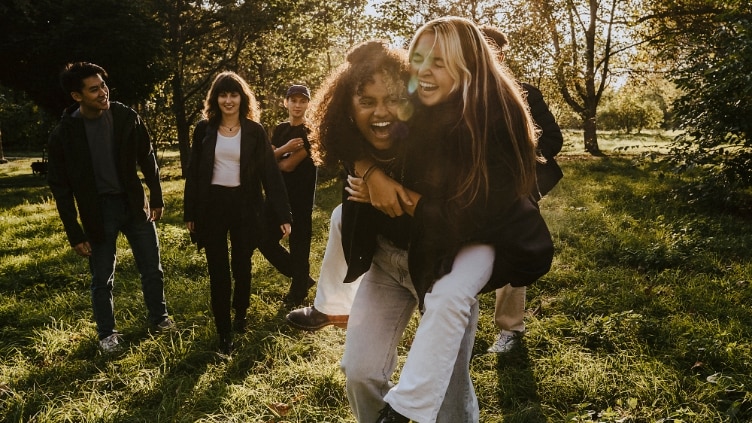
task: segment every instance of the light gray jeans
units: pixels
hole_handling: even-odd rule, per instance
[[[467,423],[479,421],[479,412],[477,400],[469,373],[469,366],[478,318],[478,305],[476,296],[491,276],[494,254],[493,247],[486,245],[470,245],[463,248],[455,259],[452,272],[439,279],[425,298],[425,308],[397,385],[392,383],[391,378],[397,364],[397,347],[416,308],[418,300],[407,269],[407,252],[392,245],[380,238],[371,268],[366,274],[356,295],[349,319],[344,354],[341,364],[346,377],[348,399],[358,422],[368,423],[375,422],[386,401],[398,412],[416,422]]]

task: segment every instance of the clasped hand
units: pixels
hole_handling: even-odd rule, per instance
[[[300,137],[291,139],[281,147],[282,151],[288,153],[293,153],[305,147],[304,140]]]
[[[347,184],[345,188],[349,195],[347,200],[365,203],[369,203],[374,207],[384,213],[392,217],[400,216],[406,212],[404,205],[412,206],[412,201],[409,195],[403,186],[379,170],[374,170],[369,176],[367,182],[361,178],[356,176],[348,175]]]

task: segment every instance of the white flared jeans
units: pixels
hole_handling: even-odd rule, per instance
[[[438,280],[425,298],[425,307],[397,385],[390,380],[397,364],[397,347],[418,304],[418,300],[407,269],[407,252],[394,246],[386,240],[380,239],[371,268],[366,274],[355,297],[348,324],[345,352],[341,364],[346,377],[348,399],[358,421],[370,423],[377,419],[379,411],[387,401],[394,410],[416,422],[425,423],[439,422],[444,423],[477,422],[479,418],[478,404],[469,372],[469,366],[478,318],[477,295],[490,278],[494,259],[494,249],[487,245],[470,245],[463,248],[456,257],[451,272]]]

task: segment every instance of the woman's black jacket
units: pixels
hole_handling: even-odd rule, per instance
[[[467,131],[457,118],[462,113],[454,107],[447,105],[417,111],[410,126],[411,133],[408,139],[404,185],[422,194],[411,223],[408,262],[411,278],[421,300],[436,280],[450,271],[457,252],[465,245],[476,243],[490,244],[495,247],[496,255],[492,277],[481,292],[489,291],[507,284],[518,286],[529,285],[549,271],[553,257],[553,243],[547,227],[532,196],[520,198],[515,194],[508,164],[505,158],[510,156],[511,142],[506,138],[503,124],[499,119],[488,144],[489,194],[488,199],[465,205],[458,205],[449,198],[450,186],[460,172],[457,162],[463,159],[460,143],[469,142]],[[352,281],[369,268],[375,245],[374,214],[379,212],[369,205],[343,200],[342,227],[344,252],[349,265],[345,282]]]
[[[265,131],[259,123],[243,118],[241,122],[240,174],[242,203],[237,205],[242,211],[242,218],[248,231],[248,235],[255,247],[263,233],[260,228],[263,223],[262,215],[265,193],[269,205],[274,209],[279,219],[278,225],[292,222],[291,213],[285,186]],[[210,203],[209,194],[214,166],[215,150],[217,139],[217,128],[210,125],[207,120],[202,120],[196,126],[193,133],[191,154],[186,176],[184,195],[184,222],[195,222],[195,232],[191,238],[197,243],[200,250],[203,246],[202,231],[206,224],[207,211],[216,205]]]

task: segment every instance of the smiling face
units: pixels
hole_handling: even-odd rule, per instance
[[[83,79],[80,92],[75,91],[70,93],[75,101],[79,103],[80,111],[83,116],[90,118],[94,118],[99,116],[106,110],[110,108],[109,95],[109,89],[101,75],[97,74]]]
[[[381,73],[375,73],[372,81],[365,84],[360,93],[353,96],[352,103],[352,117],[357,127],[371,145],[378,150],[387,150],[394,144],[393,126],[398,120],[400,98],[389,85]]]
[[[220,92],[217,99],[220,110],[224,119],[225,118],[236,116],[239,116],[241,101],[241,95],[237,92]]]
[[[440,48],[436,43],[436,37],[434,31],[426,31],[420,36],[415,44],[410,57],[411,69],[411,85],[416,84],[415,88],[419,99],[425,106],[431,106],[443,103],[450,97],[456,80],[450,75]]]

